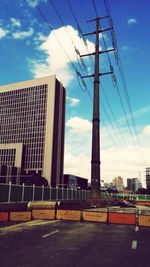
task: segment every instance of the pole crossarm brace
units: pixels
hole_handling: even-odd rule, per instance
[[[105,31],[113,30],[113,28],[111,26],[110,28],[102,29],[103,30],[98,30],[98,33],[107,32]],[[84,36],[88,36],[89,35],[96,34],[96,31],[92,32],[88,33],[82,35]]]
[[[109,17],[110,16],[102,16],[104,17],[99,17],[91,20],[87,20],[87,23],[92,22],[98,20],[105,19]]]
[[[108,75],[109,74],[113,74],[113,72],[111,70],[110,72],[100,73],[99,72],[98,76]],[[94,74],[91,75],[81,76],[81,78],[87,78],[94,77]]]
[[[111,52],[115,51],[114,47],[113,49],[106,50],[100,51],[99,50],[99,54]],[[95,55],[95,52],[92,53],[80,55],[80,57],[91,56],[91,55]]]

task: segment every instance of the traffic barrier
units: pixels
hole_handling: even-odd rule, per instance
[[[80,221],[81,219],[81,211],[77,210],[57,210],[57,213],[56,218],[59,219],[67,220]]]
[[[9,220],[9,213],[7,212],[0,212],[0,221],[3,222],[1,221],[5,222]]]
[[[41,219],[54,220],[55,218],[55,211],[54,209],[52,210],[32,210],[32,218],[35,219]]]
[[[99,222],[107,222],[107,213],[105,212],[101,212],[83,211],[82,213],[82,217],[83,221]]]
[[[139,227],[140,226],[150,226],[150,216],[143,215],[139,215],[138,220]]]
[[[30,221],[31,219],[31,212],[29,211],[24,211],[22,212],[10,212],[10,221]]]
[[[110,213],[112,212],[108,213],[108,221],[109,223],[120,224],[128,224],[135,225],[136,223],[136,216],[135,214],[121,213]]]
[[[54,209],[55,209],[57,205],[57,202],[55,201],[33,201],[32,203],[32,201],[28,203],[28,207],[35,210],[36,209],[40,210],[44,209],[46,210],[51,209],[49,210]]]

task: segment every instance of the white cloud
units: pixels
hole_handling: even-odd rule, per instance
[[[150,135],[150,125],[148,125],[143,129],[143,133],[149,135]]]
[[[47,37],[48,36],[43,35],[40,31],[39,34],[38,32],[34,38],[34,41],[46,41]]]
[[[150,141],[149,137],[150,133],[150,125],[147,125],[144,130],[140,127],[141,129],[138,135],[141,146],[141,149],[133,144],[133,140],[131,139],[130,135],[126,133],[126,144],[117,144],[117,147],[113,145],[110,141],[110,136],[106,136],[106,128],[101,128],[101,178],[107,182],[111,182],[113,178],[119,175],[124,178],[124,185],[126,185],[126,179],[130,177],[139,177],[139,171],[141,175],[143,186],[145,186],[145,167],[150,166],[149,149],[150,145]],[[87,120],[82,118],[76,117],[71,117],[67,122],[66,134],[65,167],[65,173],[75,174],[80,176],[87,177],[90,181],[91,171],[91,145],[92,135],[91,130],[92,124]],[[116,135],[117,129],[112,134],[118,137],[119,133]]]
[[[27,31],[19,31],[12,33],[13,38],[17,39],[21,39],[21,40],[29,37],[33,35],[34,31],[33,28],[29,28],[29,30]]]
[[[38,63],[34,61],[31,70],[34,74],[35,77],[41,77],[43,74],[43,68],[44,70],[44,74],[48,75],[51,74],[56,74],[58,79],[66,86],[67,86],[70,81],[74,78],[74,73],[72,73],[70,66],[71,61],[72,62],[77,62],[77,57],[73,46],[71,41],[71,39],[76,47],[77,47],[81,54],[83,53],[87,53],[86,47],[84,45],[82,39],[78,36],[78,31],[73,28],[73,27],[68,25],[57,29],[52,31],[51,32],[45,41],[38,47],[37,48],[45,53],[46,57],[45,64],[38,62]],[[94,51],[94,44],[91,42],[87,40],[88,47],[89,51]]]
[[[10,19],[12,26],[20,28],[21,27],[21,23],[19,19],[14,18],[10,18]]]
[[[7,35],[8,31],[0,27],[0,39],[5,37]]]
[[[80,99],[77,98],[67,97],[68,102],[69,100],[69,105],[73,107],[74,106],[76,106],[80,103]]]
[[[34,8],[40,4],[40,2],[44,2],[45,3],[48,1],[46,0],[26,0],[26,1],[30,7]]]
[[[134,18],[130,18],[129,20],[128,18],[128,22],[129,26],[131,24],[136,24],[137,22],[138,21]]]
[[[92,127],[92,123],[85,119],[83,119],[79,117],[76,116],[71,118],[66,122],[66,126],[68,126],[72,132],[73,131],[75,133],[82,134],[86,134],[90,132],[91,132]]]

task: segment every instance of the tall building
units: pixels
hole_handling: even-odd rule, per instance
[[[123,182],[123,178],[119,176],[115,178],[112,180],[112,186],[116,187],[116,189],[120,192],[122,192],[124,188]]]
[[[146,170],[146,188],[149,189],[150,189],[150,167],[147,167]]]
[[[139,188],[143,188],[142,187],[141,183],[138,178],[127,178],[127,190],[131,191],[135,193]]]
[[[55,186],[63,183],[64,144],[65,114],[65,90],[62,84],[58,81],[54,75],[47,77],[16,83],[0,86],[0,164],[15,167],[27,173],[31,173],[35,172],[40,174],[47,179],[50,185]]]

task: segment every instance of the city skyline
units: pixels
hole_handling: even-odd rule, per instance
[[[75,21],[67,2],[58,0],[54,1],[41,0],[35,1],[13,1],[13,5],[8,1],[2,0],[0,4],[0,38],[1,52],[0,59],[3,63],[0,67],[1,74],[0,81],[0,85],[55,74],[67,89],[66,129],[65,146],[65,173],[69,173],[89,178],[90,180],[91,158],[91,131],[92,109],[91,99],[86,92],[83,92],[79,86],[72,63],[83,74],[87,74],[79,68],[77,59],[74,49],[74,45],[81,53],[87,53],[87,49],[78,33]],[[102,103],[101,108],[101,116],[102,120],[101,127],[101,176],[107,183],[114,177],[120,175],[124,178],[131,177],[139,177],[139,171],[141,174],[141,180],[145,185],[144,176],[145,167],[150,166],[149,156],[150,138],[150,127],[149,116],[150,110],[148,86],[150,82],[149,71],[149,59],[148,46],[150,39],[148,32],[149,16],[150,3],[139,1],[119,1],[109,0],[110,8],[117,36],[119,50],[123,66],[136,127],[139,143],[136,142],[136,138],[132,138],[123,112],[118,97],[116,89],[112,84],[110,76],[100,78],[104,87],[100,86]],[[84,33],[90,32],[95,30],[95,23],[86,24],[86,20],[95,18],[96,16],[92,0],[86,1],[69,1]],[[132,135],[135,135],[130,114],[114,59],[113,52],[110,57],[112,61],[118,81],[118,85],[129,123],[131,127]],[[101,54],[100,67],[102,72],[109,71],[109,66],[107,58]],[[106,15],[103,1],[94,0],[99,15],[102,16]],[[94,45],[95,41],[93,37],[86,38],[89,52],[94,52]],[[84,60],[89,74],[94,72],[92,62],[88,58]],[[106,94],[120,129],[119,132],[105,97]],[[111,47],[111,35],[106,33],[104,35],[108,48]],[[91,96],[93,92],[93,86],[90,80],[85,80]],[[47,20],[47,25],[39,11],[41,10]],[[109,27],[107,23],[103,21],[102,26],[104,28]],[[64,26],[59,19],[58,12],[61,17]],[[102,38],[100,38],[100,46],[102,43]],[[110,121],[106,116],[107,111]],[[109,132],[105,125],[105,124],[109,127]],[[38,4],[32,5],[33,2]],[[110,120],[113,127],[111,128]]]

